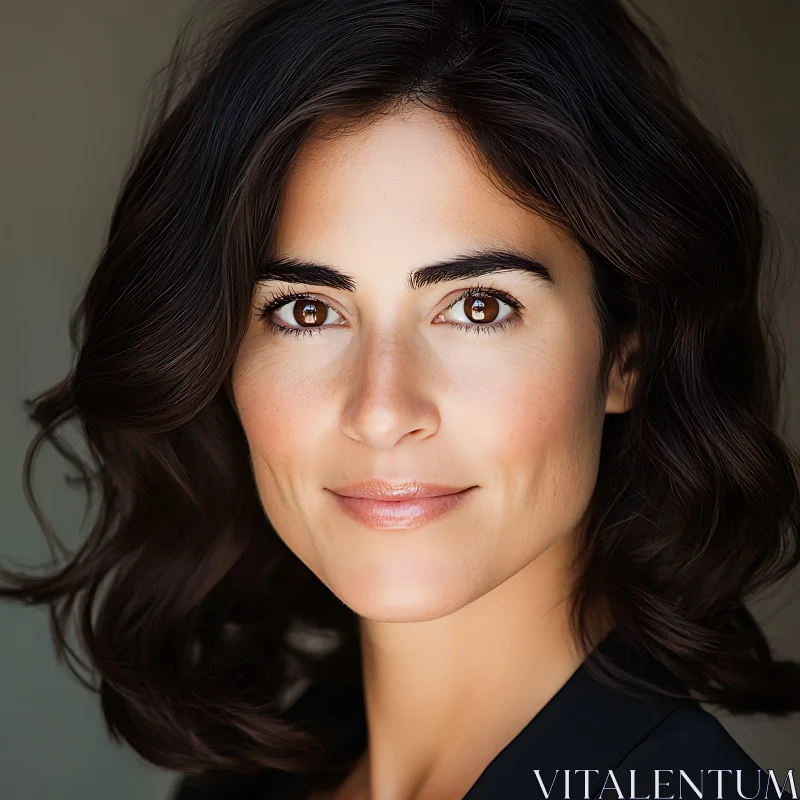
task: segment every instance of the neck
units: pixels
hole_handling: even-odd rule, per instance
[[[442,618],[418,622],[379,622],[361,619],[361,646],[369,743],[362,767],[371,800],[404,800],[463,796],[498,752],[525,727],[582,663],[585,656],[576,643],[570,627],[568,600],[575,576],[572,565],[577,539],[574,533],[554,545],[518,573],[468,605]],[[592,636],[602,635],[609,627],[601,624]]]

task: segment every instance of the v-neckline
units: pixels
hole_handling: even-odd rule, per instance
[[[589,797],[600,788],[603,775],[617,764],[633,745],[657,725],[679,705],[695,701],[683,701],[652,692],[644,692],[635,696],[606,685],[588,673],[587,662],[597,650],[627,671],[657,684],[675,684],[673,678],[655,662],[636,653],[630,644],[613,627],[595,646],[558,690],[528,722],[490,761],[461,800],[493,800],[506,796],[536,796],[540,788],[534,770],[540,770],[542,775],[552,774],[553,769],[572,769],[575,764],[590,765],[596,772],[589,779]],[[362,714],[355,714],[347,732],[340,738],[340,753],[360,742],[360,750],[366,743],[366,724]],[[359,687],[353,686],[341,692],[329,708],[343,709],[363,702]],[[291,799],[307,800],[308,794],[301,785],[294,785]]]

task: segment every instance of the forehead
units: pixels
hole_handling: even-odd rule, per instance
[[[339,265],[353,272],[374,270],[376,266],[406,270],[474,247],[511,246],[547,262],[556,279],[565,262],[573,262],[572,272],[585,257],[576,243],[537,214],[508,197],[486,176],[465,139],[445,115],[423,106],[416,106],[381,117],[362,128],[339,135],[311,136],[301,148],[288,175],[281,200],[276,229],[276,246],[278,253]]]

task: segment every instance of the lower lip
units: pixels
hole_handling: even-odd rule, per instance
[[[418,498],[401,501],[384,501],[362,498],[347,497],[331,492],[341,509],[354,520],[368,527],[378,529],[412,529],[421,527],[439,518],[459,506],[476,487],[472,487],[457,493],[427,498]]]

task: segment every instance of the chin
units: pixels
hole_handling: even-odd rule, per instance
[[[368,575],[355,576],[351,574],[337,586],[328,581],[328,585],[341,601],[362,618],[383,622],[415,622],[433,620],[455,612],[469,603],[479,595],[480,591],[470,592],[471,587],[464,584],[463,575],[456,575],[454,570],[450,580],[442,576],[441,571],[421,570],[412,575],[398,570],[383,570],[379,568],[367,571]]]
[[[450,602],[443,598],[431,599],[398,595],[389,602],[384,598],[362,597],[346,603],[359,617],[378,622],[414,622],[431,621],[448,615],[461,608],[463,604]]]

